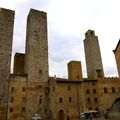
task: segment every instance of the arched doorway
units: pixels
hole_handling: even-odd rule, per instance
[[[59,120],[64,120],[64,114],[63,110],[60,110],[59,113]]]

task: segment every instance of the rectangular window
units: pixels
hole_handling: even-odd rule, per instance
[[[11,112],[13,112],[13,107],[10,107],[9,110]]]
[[[10,92],[14,92],[14,87],[11,87],[11,88]]]
[[[59,102],[62,103],[63,102],[61,97],[60,96]]]
[[[22,89],[22,90],[24,93],[26,89],[25,88],[24,86]]]
[[[22,107],[21,111],[24,112],[26,111],[25,108],[26,107]]]
[[[86,92],[88,95],[90,93],[89,89],[87,89]]]
[[[93,89],[93,93],[96,94],[96,89]]]
[[[97,98],[94,98],[94,102],[98,103],[96,102],[98,101]]]
[[[69,98],[69,102],[73,101],[72,100],[70,96]]]
[[[42,102],[42,98],[39,99],[39,104],[43,103]]]

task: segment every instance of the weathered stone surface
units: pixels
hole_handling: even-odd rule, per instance
[[[85,52],[86,62],[87,70],[88,78],[91,78],[104,77],[104,74],[102,62],[100,50],[98,39],[98,38],[99,37],[95,36],[95,32],[92,30],[88,30],[85,34],[84,46]]]
[[[46,102],[45,88],[46,88],[44,84],[46,84],[48,80],[48,50],[47,31],[47,14],[44,12],[32,9],[31,9],[27,19],[27,27],[26,42],[25,61],[25,73],[27,73],[28,77],[28,81],[27,85],[29,88],[33,86],[34,87],[36,88],[39,85],[41,85],[43,89],[42,89],[43,91],[35,89],[27,90],[27,99],[28,97],[27,104],[27,119],[31,119],[34,114],[39,113],[41,114],[42,112],[42,117],[46,118],[45,117],[45,112],[47,103]],[[43,100],[42,104],[39,104],[39,99],[41,99]],[[42,98],[39,97],[42,96]],[[28,99],[31,98],[33,99]]]
[[[7,116],[7,109],[8,93],[8,85],[10,70],[11,61],[12,45],[13,34],[14,18],[14,11],[8,10],[9,9],[0,8],[0,118],[2,118],[2,120],[6,120]]]

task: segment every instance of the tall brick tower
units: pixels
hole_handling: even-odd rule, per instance
[[[100,50],[98,39],[98,38],[99,37],[95,36],[95,32],[92,30],[88,30],[85,34],[84,46],[86,61],[87,70],[88,78],[91,78],[104,77],[104,74],[102,62]]]
[[[4,120],[8,119],[6,118],[7,114],[7,109],[8,93],[8,84],[10,72],[11,59],[12,47],[13,34],[14,20],[14,13],[15,15],[14,11],[8,10],[9,9],[0,8],[0,119]]]
[[[25,54],[26,52],[25,61],[25,71],[28,75],[28,80],[32,82],[43,81],[47,81],[48,79],[48,50],[47,33],[47,16],[45,12],[38,11],[33,9],[31,9],[27,19],[27,28],[26,45],[26,49]]]
[[[44,109],[46,99],[44,98],[46,97],[44,89],[45,87],[45,85],[48,80],[48,50],[47,31],[47,14],[44,12],[32,9],[31,9],[27,19],[27,27],[26,42],[25,61],[25,72],[28,76],[28,80],[27,87],[28,85],[27,94],[27,119],[31,119],[34,114],[43,114],[43,110],[47,109],[45,107]],[[40,104],[40,97],[42,97],[42,104]],[[43,119],[43,116],[42,117]]]

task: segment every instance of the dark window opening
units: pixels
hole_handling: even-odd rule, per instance
[[[91,35],[93,35],[93,31],[91,31]]]
[[[79,80],[79,75],[77,75],[77,79]]]
[[[87,98],[87,102],[90,102],[90,98]]]
[[[94,102],[98,102],[97,98],[94,98]]]
[[[115,93],[115,89],[116,88],[112,87],[112,93]]]
[[[71,88],[72,87],[68,86],[68,90],[71,90]]]
[[[94,109],[90,107],[89,110],[93,110]]]
[[[102,70],[98,69],[97,71],[96,69],[97,75],[97,77],[102,77]]]
[[[86,93],[89,94],[91,92],[87,89]]]
[[[44,110],[45,114],[47,114],[47,109]]]
[[[23,93],[26,89],[24,86],[22,89]]]
[[[14,92],[14,87],[11,87],[11,92]]]
[[[13,112],[13,107],[12,107],[8,110],[11,112]]]
[[[69,98],[69,102],[73,101],[72,100],[70,96]]]
[[[105,86],[104,89],[104,93],[108,93],[108,90]]]
[[[93,93],[96,94],[96,89],[93,89]]]
[[[26,111],[24,106],[23,108],[22,106],[22,110],[20,111],[25,112]]]
[[[43,103],[42,102],[42,98],[39,99],[39,104]]]
[[[62,103],[62,98],[60,96],[59,102]]]
[[[67,116],[67,120],[70,120],[69,116]]]

